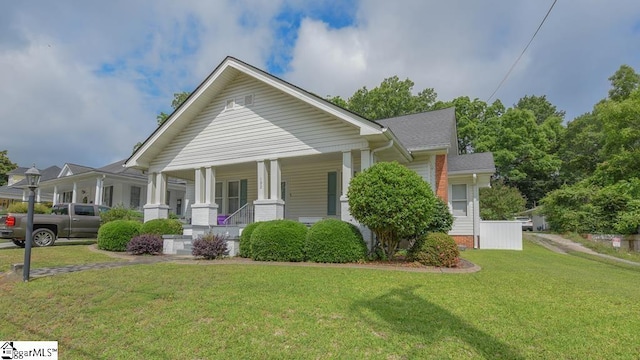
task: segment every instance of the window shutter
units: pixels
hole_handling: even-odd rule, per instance
[[[240,181],[240,206],[244,206],[247,202],[248,181],[247,179],[243,179],[241,180]]]
[[[328,172],[328,180],[327,211],[327,215],[336,215],[337,197],[337,172]]]

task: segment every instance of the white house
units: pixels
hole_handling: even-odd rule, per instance
[[[42,191],[52,194],[52,200],[53,204],[64,202],[91,203],[109,206],[122,206],[133,209],[142,210],[143,205],[147,202],[146,196],[147,178],[140,170],[123,168],[124,160],[122,160],[102,167],[96,168],[67,163],[59,170],[54,177],[42,179],[39,187]],[[164,198],[167,209],[179,216],[184,216],[184,205],[185,187],[184,182],[169,181]]]
[[[478,188],[489,185],[490,176],[495,172],[492,154],[486,153],[458,156],[455,113],[453,108],[375,121],[371,121],[331,103],[294,85],[232,57],[227,57],[193,92],[162,126],[156,129],[125,163],[126,167],[144,171],[147,175],[147,191],[144,209],[145,220],[167,217],[169,209],[166,197],[169,178],[183,179],[187,185],[186,198],[194,231],[218,226],[220,214],[229,223],[242,225],[254,221],[286,218],[310,223],[321,218],[336,218],[352,222],[346,195],[349,182],[355,174],[380,161],[397,161],[416,171],[430,184],[435,193],[449,203],[455,218],[452,234],[458,243],[471,247],[477,244],[479,221]]]

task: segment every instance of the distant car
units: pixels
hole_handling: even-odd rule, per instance
[[[531,219],[527,217],[517,217],[516,220],[521,222],[522,224],[522,231],[533,231],[533,223]]]

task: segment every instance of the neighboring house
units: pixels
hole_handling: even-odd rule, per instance
[[[52,194],[52,200],[53,204],[65,202],[92,203],[114,207],[118,205],[133,209],[142,210],[142,206],[147,202],[146,195],[147,177],[139,170],[122,167],[125,161],[123,160],[102,167],[96,168],[67,163],[59,170],[53,178],[40,180],[40,189],[46,190]],[[176,181],[168,181],[165,197],[167,209],[179,216],[184,216],[184,202],[185,188],[184,184]]]
[[[227,57],[165,122],[126,161],[125,166],[145,171],[147,175],[147,201],[144,207],[145,220],[167,217],[169,208],[166,204],[165,190],[168,178],[183,179],[187,184],[186,198],[190,205],[193,231],[217,226],[219,214],[234,224],[285,218],[310,223],[322,218],[335,218],[353,222],[346,197],[349,182],[355,174],[380,161],[396,161],[414,170],[428,182],[437,195],[448,202],[455,218],[452,234],[458,243],[471,247],[477,244],[479,228],[478,188],[489,185],[490,176],[495,172],[492,153],[458,155],[455,113],[453,108],[386,119],[374,122],[346,110],[287,82],[232,57]]]
[[[26,186],[25,173],[29,168],[23,167],[19,167],[7,173],[8,177],[8,184],[0,187],[0,208],[6,208],[10,204],[14,202],[19,202],[28,201],[29,190]],[[41,182],[50,179],[55,178],[60,171],[59,166],[51,166],[45,169],[38,169],[41,175]],[[52,202],[53,194],[46,191],[39,187],[35,193],[35,202]]]

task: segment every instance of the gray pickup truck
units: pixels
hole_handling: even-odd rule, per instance
[[[33,229],[33,246],[50,246],[54,244],[57,238],[96,238],[101,221],[100,217],[100,213],[107,211],[109,207],[90,204],[78,204],[71,203],[67,204],[57,204],[53,206],[51,214],[34,214]],[[18,214],[10,213],[0,217],[0,238],[10,239],[17,245],[21,247],[25,247],[25,236],[27,224],[27,214]]]

